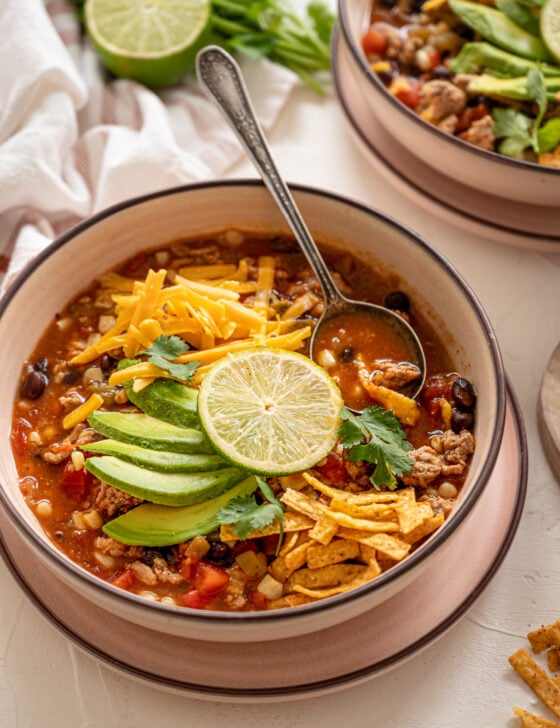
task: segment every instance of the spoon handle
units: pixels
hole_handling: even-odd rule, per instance
[[[292,230],[321,286],[326,304],[341,303],[345,300],[336,286],[326,265],[298,209],[290,191],[279,173],[257,119],[238,65],[230,55],[218,46],[208,46],[198,53],[196,61],[198,80],[207,95],[213,98],[244,146]]]

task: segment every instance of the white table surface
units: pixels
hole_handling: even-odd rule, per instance
[[[547,464],[538,436],[536,408],[541,379],[550,354],[560,339],[560,256],[493,242],[448,224],[397,193],[355,144],[333,94],[321,99],[304,89],[297,89],[269,138],[280,168],[289,181],[321,187],[364,201],[400,219],[434,244],[462,272],[485,308],[496,331],[508,373],[524,414],[529,448],[529,479],[526,505],[514,542],[498,573],[469,612],[447,634],[409,662],[360,685],[318,697],[266,704],[213,702],[171,693],[141,683],[114,671],[77,648],[37,611],[24,595],[2,562],[0,568],[0,728],[136,728],[209,726],[213,728],[310,727],[464,728],[469,725],[485,728],[518,725],[511,712],[514,704],[552,718],[508,666],[507,657],[525,644],[526,631],[560,618],[560,488]],[[256,177],[251,165],[246,161],[230,171],[230,177]]]

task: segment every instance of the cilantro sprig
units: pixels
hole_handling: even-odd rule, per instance
[[[499,152],[507,156],[518,157],[526,148],[531,148],[538,154],[549,152],[556,148],[560,142],[560,118],[556,117],[548,120],[544,125],[542,123],[548,104],[546,81],[542,72],[535,68],[530,68],[527,74],[526,81],[526,90],[529,97],[536,103],[538,111],[537,115],[534,119],[512,108],[494,108],[493,113],[494,124],[493,129],[495,137],[502,140],[499,146]]]
[[[172,336],[162,335],[155,340],[151,347],[141,352],[140,355],[147,357],[147,361],[170,373],[172,377],[182,381],[190,381],[199,365],[198,361],[183,363],[175,363],[175,360],[182,354],[190,349],[189,345],[180,336]]]
[[[234,524],[233,531],[239,538],[244,539],[253,531],[264,527],[272,523],[277,518],[279,523],[280,535],[277,550],[279,550],[283,536],[283,524],[284,506],[275,496],[272,490],[265,480],[257,476],[258,487],[266,502],[259,504],[254,494],[236,497],[216,513],[218,522],[222,524]]]
[[[407,453],[413,448],[406,438],[406,434],[399,421],[392,412],[378,406],[373,406],[364,410],[361,415],[356,415],[346,408],[342,410],[342,423],[339,430],[340,442],[347,451],[348,459],[353,462],[366,461],[376,466],[370,480],[377,489],[385,486],[393,491],[397,486],[397,477],[410,472],[414,463]]]

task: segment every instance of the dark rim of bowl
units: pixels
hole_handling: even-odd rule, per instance
[[[526,160],[515,159],[492,151],[482,149],[440,129],[426,121],[391,94],[373,71],[369,68],[364,54],[359,44],[359,40],[352,35],[347,9],[352,0],[338,0],[338,23],[347,46],[360,70],[374,89],[381,94],[398,110],[403,113],[421,128],[438,138],[456,146],[464,151],[481,159],[486,159],[492,163],[517,168],[521,166],[533,171],[548,175],[556,175],[560,174],[560,169],[549,165],[543,165]]]
[[[491,323],[471,288],[438,250],[411,229],[391,216],[357,200],[309,186],[295,184],[290,186],[294,193],[332,200],[375,217],[401,233],[416,245],[420,246],[457,286],[468,300],[485,334],[496,373],[497,395],[494,435],[487,456],[476,481],[454,514],[423,546],[374,580],[345,593],[304,605],[265,612],[214,612],[156,603],[117,588],[83,569],[41,538],[19,513],[0,484],[0,499],[11,518],[38,549],[57,567],[81,583],[85,582],[111,599],[122,602],[142,613],[146,610],[165,613],[166,618],[216,624],[248,623],[249,625],[269,622],[282,623],[320,612],[328,612],[350,602],[359,601],[386,584],[401,577],[427,558],[455,531],[472,510],[492,473],[501,445],[505,423],[506,401],[506,378],[502,358]],[[80,223],[54,241],[36,256],[16,278],[0,301],[0,319],[16,292],[23,286],[30,275],[46,259],[82,232],[103,220],[124,210],[162,197],[215,188],[225,189],[234,187],[266,189],[261,181],[253,179],[232,179],[234,180],[202,182],[171,188],[126,200],[105,209]]]

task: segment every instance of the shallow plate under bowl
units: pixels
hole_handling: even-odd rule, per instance
[[[79,595],[43,568],[16,530],[0,512],[4,559],[28,597],[49,621],[78,646],[110,667],[153,686],[211,700],[246,702],[297,699],[330,692],[371,679],[405,662],[443,635],[466,613],[490,582],[508,551],[516,531],[524,503],[527,479],[527,452],[524,428],[518,404],[510,389],[504,433],[498,458],[487,488],[461,531],[448,550],[436,556],[425,573],[393,598],[358,617],[331,628],[300,637],[266,642],[237,644],[191,640],[146,629],[110,614]],[[461,570],[459,575],[455,566],[460,560]]]

